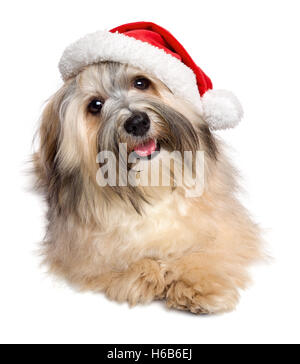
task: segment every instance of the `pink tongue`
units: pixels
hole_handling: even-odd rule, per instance
[[[134,150],[139,156],[144,157],[151,155],[156,149],[156,144],[154,140],[152,138],[151,140],[144,144],[141,144],[137,146]]]

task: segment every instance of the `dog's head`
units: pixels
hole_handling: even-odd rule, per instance
[[[101,194],[108,202],[116,197],[132,204],[140,212],[142,201],[148,200],[146,189],[122,184],[114,186],[99,187],[95,178],[100,167],[96,156],[103,151],[113,152],[117,159],[117,176],[124,169],[131,170],[132,164],[127,164],[127,157],[133,154],[145,162],[165,153],[176,151],[182,155],[186,150],[194,153],[199,150],[203,150],[208,161],[216,160],[217,154],[216,144],[213,136],[193,105],[175,96],[160,80],[133,67],[118,63],[107,62],[88,66],[74,78],[68,80],[49,102],[43,112],[39,135],[40,139],[40,149],[35,155],[35,164],[40,186],[45,189],[49,203],[59,211],[74,212],[83,199],[88,200],[93,198],[89,194]],[[126,144],[126,158],[120,156],[120,145]]]

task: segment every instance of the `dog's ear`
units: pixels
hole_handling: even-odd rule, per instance
[[[62,102],[67,92],[68,87],[66,84],[52,96],[46,105],[42,113],[40,126],[37,135],[39,139],[39,150],[33,155],[34,171],[37,178],[37,188],[46,188],[51,184],[51,180],[55,174],[56,166],[56,158],[58,147],[58,143],[60,131],[60,111]]]
[[[75,211],[82,196],[82,180],[80,171],[77,168],[70,171],[61,171],[59,167],[58,153],[61,134],[61,128],[64,111],[68,97],[72,91],[72,83],[67,82],[48,102],[42,114],[40,127],[38,135],[39,139],[39,149],[34,155],[33,159],[34,165],[34,170],[36,177],[36,187],[43,193],[53,210],[60,214],[67,214]]]
[[[213,160],[217,160],[218,158],[218,149],[216,141],[214,136],[209,127],[206,123],[201,123],[197,128],[201,146],[206,153],[208,157],[212,159]]]

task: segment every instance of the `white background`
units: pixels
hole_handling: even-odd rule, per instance
[[[211,0],[115,1],[61,1],[0,1],[0,65],[1,177],[0,314],[0,342],[11,343],[299,343],[300,309],[299,162],[300,149],[299,38],[300,32],[299,1]],[[30,183],[24,172],[31,152],[31,142],[44,101],[61,85],[57,64],[65,45],[89,32],[114,27],[123,23],[142,20],[154,21],[171,31],[183,44],[198,63],[213,80],[215,88],[226,88],[235,92],[243,102],[245,113],[244,121],[234,130],[218,133],[234,148],[233,158],[244,178],[243,185],[248,192],[242,199],[264,229],[269,252],[273,257],[272,263],[253,268],[254,285],[242,295],[241,303],[235,312],[221,316],[203,317],[167,310],[160,302],[132,309],[109,301],[101,295],[76,293],[65,284],[46,275],[36,251],[45,231],[44,207],[40,198],[26,191]]]

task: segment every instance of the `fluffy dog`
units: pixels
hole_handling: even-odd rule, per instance
[[[48,206],[48,228],[43,244],[44,259],[51,271],[63,277],[80,289],[104,292],[109,298],[120,302],[127,301],[131,305],[149,302],[156,299],[164,299],[168,306],[197,313],[215,313],[233,310],[239,300],[239,289],[245,288],[249,281],[247,267],[261,257],[260,232],[236,197],[237,190],[236,173],[227,158],[222,144],[213,134],[197,107],[172,92],[166,84],[153,75],[131,65],[108,61],[103,61],[83,67],[79,73],[68,78],[62,87],[49,101],[44,110],[39,131],[39,149],[33,156],[38,188],[46,198]],[[146,164],[174,151],[204,152],[204,189],[201,196],[187,197],[184,188],[175,182],[168,186],[133,186],[129,185],[99,186],[96,177],[102,164],[96,163],[98,153],[105,150],[118,155],[120,143],[128,145],[127,157],[133,151]],[[123,169],[133,169],[117,156],[117,174]]]

